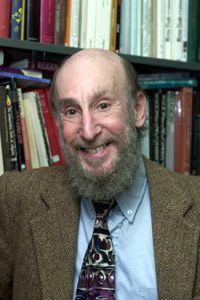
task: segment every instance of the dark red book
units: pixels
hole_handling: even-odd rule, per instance
[[[185,174],[189,174],[191,169],[191,148],[192,126],[192,113],[193,87],[184,87],[176,92],[175,109],[175,129],[174,152],[174,171]]]
[[[46,88],[42,89],[38,89],[33,91],[39,94],[40,99],[41,107],[45,124],[47,131],[52,158],[53,163],[51,164],[55,166],[61,165],[65,163],[62,151],[60,146],[59,139],[59,135],[57,126],[51,107],[50,98],[50,94],[49,89]]]
[[[41,0],[40,5],[40,42],[43,43],[54,43],[54,16],[55,4],[55,0]]]
[[[9,0],[0,0],[0,37],[5,37],[5,38],[9,37],[10,27],[10,5],[11,1]]]

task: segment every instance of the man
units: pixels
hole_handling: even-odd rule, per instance
[[[136,73],[127,62],[114,53],[102,50],[90,49],[80,51],[64,62],[55,74],[52,90],[52,101],[60,132],[62,146],[68,167],[43,168],[29,172],[8,174],[1,177],[0,186],[0,299],[101,299],[97,297],[78,298],[79,277],[87,248],[92,236],[95,220],[94,201],[100,203],[111,203],[114,199],[116,203],[107,216],[108,227],[112,237],[115,259],[115,298],[119,300],[129,299],[164,300],[200,300],[200,260],[199,256],[200,230],[200,202],[199,198],[200,178],[172,173],[142,157],[140,149],[141,139],[144,129],[146,100],[138,84]]]

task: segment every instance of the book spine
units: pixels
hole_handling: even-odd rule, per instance
[[[97,0],[88,0],[88,7],[87,20],[86,37],[86,48],[95,48],[96,30],[96,25],[97,7]]]
[[[25,32],[25,36],[26,40],[33,41],[39,41],[39,22],[40,18],[38,17],[40,14],[40,4],[39,0],[27,0],[26,5],[26,23],[25,28],[26,28]]]
[[[10,22],[10,37],[14,39],[19,39],[19,41],[21,37],[21,33],[22,17],[22,0],[11,0],[11,5]]]
[[[32,169],[39,168],[40,165],[39,164],[38,154],[37,152],[36,143],[34,135],[33,127],[31,117],[32,112],[29,101],[28,97],[25,96],[25,93],[22,94],[23,100],[23,104],[25,115],[25,122],[27,131],[28,141],[30,153],[31,167]]]
[[[137,1],[131,1],[131,7],[130,11],[131,11],[130,30],[130,54],[135,55],[137,55],[137,23]]]
[[[7,92],[6,103],[7,113],[8,131],[9,140],[10,150],[10,164],[11,164],[10,168],[11,172],[13,170],[18,170],[18,159],[17,154],[16,139],[15,135],[16,135],[14,127],[14,121],[12,105],[11,100],[9,94],[9,87],[6,87],[8,91]]]
[[[40,5],[40,37],[39,41],[42,43],[54,43],[54,16],[55,4],[55,0],[41,0]]]
[[[10,27],[10,0],[1,0],[0,3],[0,8],[1,6],[0,13],[0,37],[3,37],[7,38],[9,37]]]
[[[179,93],[176,93],[175,112],[175,131],[174,154],[174,171],[181,173],[190,174],[191,164],[191,141],[192,119],[192,105],[193,89],[189,87],[182,87]]]
[[[123,0],[125,1],[121,1],[120,18],[120,53],[123,53],[130,54],[131,50],[130,48],[131,46],[130,41],[130,37],[131,19],[131,4],[130,0]],[[138,29],[138,33],[137,36],[140,36],[140,32]]]
[[[198,0],[190,0],[189,3],[189,7],[188,26],[188,59],[187,57],[188,62],[196,62],[198,59],[198,44],[200,32],[199,19],[200,1]]]
[[[2,153],[3,165],[3,170],[6,171],[11,171],[11,166],[10,147],[9,139],[8,128],[7,112],[6,105],[6,100],[7,94],[6,90],[4,86],[0,86],[0,128],[1,138],[2,150],[1,148]]]
[[[21,30],[20,39],[23,40],[24,40],[25,36],[25,23],[26,7],[26,0],[22,0],[22,15],[21,26]]]
[[[165,166],[166,162],[166,142],[165,144],[166,138],[166,92],[162,91],[161,90],[160,101],[160,105],[159,103],[160,108],[159,117],[159,164]]]
[[[197,80],[196,78],[183,78],[181,79],[151,79],[147,80],[143,79],[139,80],[140,84],[141,85],[143,89],[150,89],[167,88],[175,88],[187,86],[190,87],[195,87],[198,85]]]
[[[188,20],[189,16],[188,14],[189,4],[189,0],[184,0],[183,3],[183,23],[182,40],[182,58],[181,60],[186,62],[187,61],[188,53]]]
[[[156,162],[159,163],[159,115],[160,107],[159,109],[160,104],[160,100],[159,99],[160,95],[159,91],[154,91],[152,95],[151,94],[150,104],[151,110],[150,114],[151,114],[150,120],[151,118],[150,125],[150,152],[151,150],[150,157],[151,159]]]
[[[21,124],[22,132],[23,146],[24,150],[24,154],[26,169],[28,170],[32,169],[31,163],[30,152],[28,140],[28,136],[27,131],[25,120],[25,114],[24,109],[22,96],[22,92],[21,88],[19,88],[17,89],[19,104],[19,108]]]
[[[110,45],[111,22],[112,5],[112,1],[110,0],[101,0],[97,1],[97,9],[96,24],[95,43],[95,47],[98,48],[105,49],[109,49]]]
[[[71,28],[70,30],[71,22],[71,10],[72,0],[66,0],[66,13],[65,28],[65,46],[70,46],[70,32]]]
[[[172,53],[171,58],[174,60],[181,60],[182,56],[182,45],[183,27],[183,1],[181,0],[176,0],[178,1],[173,1],[173,5],[172,22]]]
[[[54,25],[54,44],[57,44],[64,45],[65,32],[65,28],[66,10],[66,0],[55,0],[55,8]]]
[[[51,166],[53,161],[52,158],[50,147],[49,140],[45,123],[42,111],[40,100],[40,98],[37,92],[34,91],[36,102],[36,106],[39,119],[40,122],[42,135],[46,152],[47,159],[48,161],[48,165]]]
[[[117,49],[117,21],[118,9],[118,5],[117,0],[112,0],[112,5],[111,18],[111,22],[110,39],[110,47],[109,47],[111,51],[116,51]]]
[[[72,1],[71,10],[71,17],[70,34],[70,46],[73,47],[77,47],[79,46],[80,32],[80,0],[74,0]]]
[[[166,161],[165,165],[168,170],[173,171],[174,171],[174,129],[175,125],[174,121],[175,107],[175,93],[176,92],[168,90],[170,91],[167,91],[166,108],[167,113],[166,114]]]
[[[157,29],[156,27],[157,35],[157,39],[156,56],[158,58],[164,58],[164,49],[165,41],[164,43],[165,30],[164,26],[165,12],[165,4],[163,0],[157,0]]]
[[[24,151],[23,144],[22,131],[20,115],[19,107],[18,98],[17,92],[16,85],[15,81],[11,81],[9,85],[10,85],[10,88],[8,92],[11,100],[13,112],[14,125],[16,144],[17,151],[18,165],[18,170],[20,171],[24,171],[26,167],[25,164]]]
[[[171,49],[172,41],[172,8],[173,0],[166,0],[165,3],[165,11],[164,22],[165,26],[164,31],[164,58],[167,59],[171,59],[171,55],[172,53]]]
[[[80,38],[79,45],[81,48],[85,48],[86,44],[86,38],[87,22],[87,10],[88,0],[82,0],[81,3],[80,21]]]
[[[143,6],[142,13],[142,21],[141,40],[142,45],[141,50],[142,50],[141,54],[142,56],[151,57],[152,55],[152,47],[151,43],[152,37],[152,25],[151,27],[152,21],[152,1],[150,0],[141,0],[143,1],[142,8]]]

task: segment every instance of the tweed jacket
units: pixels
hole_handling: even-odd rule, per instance
[[[74,192],[69,187],[65,167],[53,167],[51,168],[43,168],[29,172],[5,174],[0,178],[0,299],[29,300],[72,300],[72,294],[75,260],[80,200]],[[145,164],[149,186],[151,203],[153,228],[153,235],[155,254],[158,294],[159,300],[200,300],[200,191],[200,178],[171,173],[146,159]]]

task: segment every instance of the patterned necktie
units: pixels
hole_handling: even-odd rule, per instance
[[[94,202],[94,206],[96,211],[96,220],[92,237],[85,255],[80,275],[77,289],[76,300],[90,300],[94,299],[109,300],[115,300],[115,270],[114,251],[112,242],[110,234],[107,225],[106,218],[109,212],[115,203],[100,203]]]

